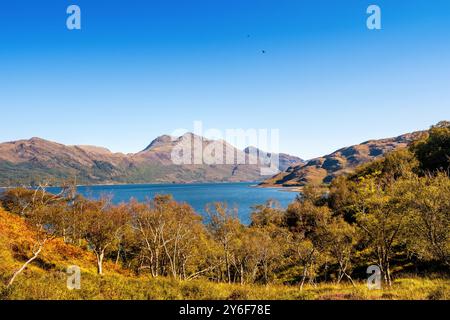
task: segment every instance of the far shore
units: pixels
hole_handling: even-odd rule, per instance
[[[254,187],[263,188],[268,188],[279,189],[280,191],[289,192],[296,192],[298,193],[303,191],[303,187],[302,186],[286,187],[288,186],[278,185],[262,185],[259,184],[254,186]]]
[[[138,186],[147,185],[183,185],[206,184],[222,184],[245,183],[252,184],[251,187],[260,188],[266,188],[279,189],[279,191],[288,192],[302,192],[303,187],[299,186],[293,187],[288,187],[280,185],[262,185],[257,181],[238,181],[234,182],[228,181],[208,181],[204,182],[164,182],[142,183],[113,183],[91,184],[77,184],[76,187],[100,187],[119,186],[134,185]],[[3,189],[10,189],[14,188],[19,187],[33,188],[33,186],[0,186],[0,190]],[[48,188],[59,188],[62,186],[52,185]]]
[[[233,182],[227,181],[202,181],[204,182],[198,181],[200,182],[162,182],[140,183],[112,183],[90,184],[76,184],[76,187],[99,187],[118,186],[137,185],[135,186],[152,185],[184,185],[205,184],[222,184],[243,183],[253,184],[257,185],[257,184],[261,183],[256,181],[237,181]],[[25,186],[0,186],[0,189],[9,189],[21,187],[30,188],[37,187],[32,185]],[[63,186],[59,185],[50,185],[46,187],[53,188],[59,188]]]

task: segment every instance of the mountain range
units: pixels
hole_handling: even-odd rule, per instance
[[[73,179],[79,184],[160,183],[230,182],[256,181],[261,182],[261,186],[273,186],[294,187],[303,186],[310,183],[329,183],[335,176],[349,172],[359,165],[380,157],[390,151],[405,147],[424,132],[419,131],[392,138],[366,141],[360,144],[340,149],[330,154],[306,161],[298,157],[282,153],[278,154],[266,154],[270,159],[279,156],[279,173],[273,176],[261,176],[261,168],[268,167],[267,160],[260,157],[266,153],[250,146],[241,151],[222,140],[211,140],[189,133],[179,137],[164,135],[155,139],[142,151],[130,154],[114,153],[105,148],[93,146],[81,145],[69,146],[38,138],[0,143],[0,186],[33,185],[43,181],[49,181],[54,184]],[[193,148],[188,156],[188,163],[174,164],[173,159],[174,149],[187,142],[194,146],[196,140],[204,150],[220,143],[223,147],[223,159],[227,159],[231,150],[232,164],[196,164]],[[246,159],[240,162],[236,159]]]
[[[340,149],[330,154],[320,157],[312,159],[306,162],[291,166],[284,171],[268,179],[261,183],[262,186],[300,187],[309,184],[329,183],[336,176],[350,172],[356,167],[380,157],[389,152],[399,148],[404,148],[423,134],[423,130],[391,138],[367,141],[360,144]]]
[[[180,137],[161,136],[152,141],[144,150],[133,154],[114,153],[107,149],[101,147],[81,145],[69,146],[39,138],[0,143],[0,186],[27,185],[34,185],[45,180],[53,184],[57,184],[69,179],[75,179],[77,184],[107,184],[130,183],[175,183],[259,181],[270,176],[261,176],[261,168],[266,166],[254,152],[261,152],[250,148],[240,150],[223,141],[211,140],[188,133]],[[186,142],[194,144],[196,140],[205,149],[220,142],[223,146],[224,152],[231,152],[233,160],[245,158],[244,162],[232,161],[233,164],[195,164],[193,155],[187,164],[173,164],[172,155],[174,148]],[[303,159],[285,154],[279,154],[279,169],[284,170],[293,164],[302,163]]]

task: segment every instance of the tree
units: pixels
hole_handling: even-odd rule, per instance
[[[323,236],[331,217],[331,212],[327,206],[317,206],[307,198],[301,201],[297,201],[290,205],[286,212],[286,224],[293,234],[291,238],[291,250],[301,265],[303,269],[300,286],[302,290],[306,280],[308,277],[311,284],[315,279],[317,270],[319,266],[322,256],[326,251],[327,238]]]
[[[233,282],[237,282],[238,277],[241,285],[247,282],[253,282],[257,274],[260,258],[258,252],[258,234],[249,229],[242,226],[236,230],[235,235],[230,243],[229,250],[230,248],[229,260],[234,269],[234,277]]]
[[[202,270],[198,270],[195,265],[195,259],[199,261],[205,238],[204,233],[204,227],[201,222],[201,217],[195,213],[193,209],[189,205],[176,203],[170,196],[156,196],[152,201],[142,204],[143,203],[132,202],[129,206],[129,214],[133,217],[132,226],[135,231],[139,246],[140,258],[141,259],[139,269],[150,269],[152,276],[169,275],[175,278],[184,279],[193,278],[204,272],[208,271],[209,267]]]
[[[237,233],[242,226],[237,216],[236,210],[230,210],[225,203],[215,203],[212,209],[209,205],[206,209],[208,215],[207,228],[217,242],[221,245],[225,264],[225,269],[227,281],[230,283],[232,282],[231,272],[230,251],[230,246],[232,241],[236,236]]]
[[[83,229],[82,233],[83,237],[87,242],[89,246],[93,251],[96,257],[98,274],[103,275],[103,261],[108,250],[113,250],[115,245],[117,245],[118,234],[123,229],[127,222],[127,218],[125,205],[116,206],[112,206],[109,199],[104,198],[100,200],[86,202],[82,214],[82,225]]]
[[[414,143],[411,148],[417,157],[420,163],[420,167],[423,172],[434,172],[438,170],[445,171],[449,170],[450,166],[450,122],[446,121],[442,121],[431,128],[425,136]]]
[[[284,222],[284,210],[280,207],[279,203],[275,201],[269,200],[263,205],[258,205],[253,207],[253,211],[251,215],[251,226],[262,227],[277,227],[277,228],[282,226]]]
[[[405,210],[409,215],[408,232],[407,237],[409,246],[412,251],[419,255],[422,259],[438,261],[449,267],[450,264],[450,179],[447,174],[440,173],[435,176],[414,177],[400,182],[397,189],[399,198]]]
[[[384,189],[376,182],[374,178],[362,179],[358,191],[359,200],[358,203],[359,210],[356,216],[356,224],[361,232],[361,235],[367,246],[371,248],[383,275],[386,283],[390,286],[392,285],[391,264],[391,260],[397,254],[396,249],[400,247],[404,244],[404,235],[407,229],[407,217],[396,199],[393,195],[394,189],[390,186]]]
[[[255,242],[257,245],[257,254],[259,257],[260,268],[261,268],[260,276],[265,284],[268,284],[274,276],[274,272],[277,268],[281,268],[284,262],[284,258],[289,248],[289,244],[290,234],[285,225],[285,211],[280,208],[278,204],[272,201],[268,201],[265,205],[260,205],[255,207],[251,217],[252,217],[250,228],[257,236]]]
[[[357,237],[355,228],[340,217],[337,217],[332,219],[331,223],[326,228],[324,232],[327,238],[327,250],[331,258],[337,262],[338,266],[337,284],[341,282],[344,276],[354,285],[355,285],[349,271],[351,267],[351,260],[355,249],[355,245],[357,242]]]

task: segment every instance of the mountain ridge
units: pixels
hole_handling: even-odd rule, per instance
[[[163,135],[156,138],[142,151],[128,154],[113,152],[103,147],[88,145],[66,145],[36,137],[26,140],[20,140],[0,143],[0,185],[34,184],[42,180],[64,180],[76,178],[77,182],[84,184],[168,183],[223,182],[261,181],[260,186],[293,187],[301,187],[307,184],[328,183],[336,176],[350,172],[357,166],[382,156],[390,151],[406,146],[427,131],[418,131],[389,138],[368,140],[356,145],[341,148],[329,154],[306,161],[298,157],[282,153],[271,154],[251,146],[241,150],[221,140],[210,140],[192,133],[187,133],[179,137]],[[190,155],[191,164],[174,164],[171,157],[173,148],[186,139],[191,142],[200,139],[203,149],[215,143],[223,143],[225,148],[232,148],[234,164],[194,164],[194,156]],[[261,167],[268,166],[267,159],[261,158],[261,155],[267,155],[272,158],[278,155],[280,172],[273,176],[261,176]],[[239,164],[236,159],[245,159],[245,164]],[[226,151],[223,152],[223,159],[227,159]]]
[[[414,141],[427,131],[418,131],[409,133],[390,138],[376,139],[369,140],[356,145],[341,148],[327,155],[311,159],[302,164],[291,166],[285,170],[264,181],[259,185],[263,186],[303,187],[308,184],[315,184],[328,183],[336,176],[350,172],[359,165],[366,163],[383,156],[388,152],[401,148],[407,147],[413,141]]]
[[[172,137],[168,135],[163,135],[156,138],[145,148],[141,151],[129,154],[115,153],[104,147],[88,145],[66,145],[36,137],[14,141],[0,143],[0,185],[6,186],[17,185],[32,185],[48,179],[54,183],[61,183],[62,180],[73,179],[82,184],[158,183],[228,182],[260,181],[267,177],[261,177],[261,169],[264,165],[256,159],[244,163],[236,162],[232,164],[214,164],[210,165],[202,164],[186,164],[178,165],[174,164],[171,157],[173,149],[178,143],[183,142],[187,139],[200,139],[204,149],[214,143],[224,143],[225,148],[231,148],[234,159],[239,158],[249,160],[251,156],[223,141],[211,140],[189,133],[179,137]],[[281,167],[281,171],[287,168]]]

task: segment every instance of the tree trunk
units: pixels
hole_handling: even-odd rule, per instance
[[[344,276],[350,281],[353,287],[357,287],[356,286],[352,278],[347,272],[347,263],[339,262],[340,270],[339,269],[338,284],[342,281],[342,280]]]
[[[345,272],[344,273],[347,278],[348,278],[351,283],[353,287],[357,287],[356,286],[351,276]]]
[[[386,267],[386,271],[388,286],[391,287],[392,285],[392,280],[391,275],[389,262],[388,262]]]
[[[307,276],[307,272],[308,266],[309,265],[305,264],[304,267],[302,279],[300,287],[301,292],[302,291],[304,286],[305,281]]]
[[[116,257],[115,264],[117,266],[119,262],[120,259],[121,247],[119,246]]]
[[[266,261],[264,264],[264,272],[265,284],[267,285],[269,281],[268,280],[268,265]]]
[[[339,283],[341,282],[344,275],[342,271],[343,270],[339,270],[338,276],[337,279],[337,284],[341,284]]]
[[[38,249],[30,259],[24,263],[20,269],[16,271],[10,280],[7,286],[8,289],[13,283],[18,275],[25,270],[28,265],[36,259],[42,250],[44,245],[46,241],[44,241],[39,247]]]
[[[226,250],[225,255],[226,265],[227,273],[228,281],[231,285],[231,276],[230,267],[228,255],[228,253]]]
[[[99,275],[103,275],[103,271],[102,267],[104,256],[104,251],[102,251],[98,254],[97,255],[97,270]]]

